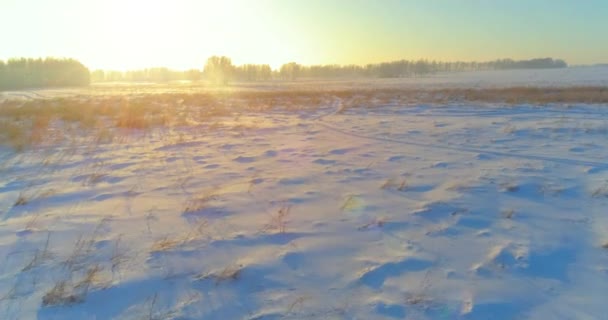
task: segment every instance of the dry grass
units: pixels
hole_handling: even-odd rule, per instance
[[[287,228],[287,224],[288,220],[287,219],[290,213],[291,209],[291,205],[282,205],[276,213],[272,214],[270,218],[270,222],[263,228],[263,231],[275,230],[279,233],[285,233]]]
[[[67,269],[72,271],[72,272],[81,270],[86,268],[89,259],[91,255],[91,253],[95,252],[94,248],[97,241],[99,234],[104,227],[108,223],[109,219],[108,218],[104,218],[99,220],[94,229],[89,235],[88,237],[81,235],[78,238],[75,243],[71,253],[63,263],[63,264]]]
[[[204,274],[199,275],[194,278],[196,280],[206,280],[210,279],[214,280],[215,284],[217,285],[223,282],[231,281],[235,281],[239,279],[242,273],[243,269],[243,265],[238,264],[240,265],[228,266],[221,270],[215,272]]]
[[[120,248],[121,238],[122,240],[122,235],[120,235],[117,239],[114,246],[110,260],[111,264],[111,269],[113,279],[116,273],[118,273],[120,277],[120,268],[124,263],[128,261],[128,255]]]
[[[186,214],[199,212],[203,210],[208,207],[209,202],[214,200],[218,197],[217,196],[212,194],[208,194],[198,197],[193,197],[188,200],[187,201],[185,205],[183,210],[183,214]]]
[[[107,176],[107,174],[103,173],[93,173],[89,175],[88,175],[84,181],[83,180],[83,185],[86,186],[90,186],[95,185],[103,180],[103,178]]]
[[[608,102],[608,88],[602,87],[588,87],[581,86],[577,87],[551,88],[518,87],[495,89],[480,89],[476,90],[470,89],[463,89],[457,90],[451,93],[456,93],[463,94],[465,100],[474,101],[494,102],[519,103],[604,103]]]
[[[175,238],[164,237],[154,242],[151,248],[151,252],[162,252],[171,250],[176,247],[183,243],[183,241],[184,240]]]
[[[387,190],[385,189],[389,189],[393,187],[395,183],[394,179],[390,178],[389,177],[380,187],[380,189]]]
[[[74,282],[70,280],[63,280],[59,281],[43,296],[42,301],[43,306],[50,306],[67,305],[84,302],[89,291],[96,282],[102,269],[99,265],[94,265],[87,269],[87,270],[82,278],[78,281]]]
[[[375,226],[380,228],[384,226],[386,222],[386,219],[384,218],[376,218],[371,221],[359,227],[358,226],[358,230],[363,231]]]
[[[85,273],[84,277],[76,284],[74,288],[81,292],[82,292],[84,296],[89,290],[93,284],[95,284],[98,280],[99,274],[102,270],[102,268],[98,265],[94,265],[90,267],[89,267]]]
[[[209,225],[209,222],[205,219],[200,218],[194,225],[193,224],[187,233],[181,233],[180,235],[171,237],[167,236],[161,238],[157,240],[152,244],[151,251],[152,253],[156,253],[168,251],[178,248],[178,247],[187,245],[195,241],[199,240],[203,237],[209,235],[206,233],[206,229]]]
[[[608,183],[604,183],[604,184],[594,189],[591,194],[593,198],[594,197],[608,197]]]
[[[40,216],[39,212],[38,214],[31,215],[31,217],[27,222],[24,228],[24,230],[28,231],[32,231],[36,228],[37,222]]]
[[[514,133],[517,129],[514,125],[510,124],[508,124],[501,130],[506,134],[510,134]]]
[[[240,266],[227,267],[223,269],[220,273],[213,275],[217,282],[218,282],[230,280],[237,280],[241,274],[242,268],[242,266],[238,265]]]
[[[51,258],[52,256],[49,250],[49,246],[50,238],[51,233],[49,232],[47,236],[47,239],[43,248],[41,249],[37,249],[32,259],[22,270],[23,272],[28,271],[38,266],[43,263],[47,260]]]
[[[14,207],[19,206],[23,206],[28,204],[30,200],[30,196],[29,198],[24,192],[21,192],[13,205]]]
[[[515,214],[515,211],[513,209],[509,209],[507,210],[503,210],[501,213],[504,218],[508,219],[512,219]]]
[[[0,136],[6,145],[7,145],[16,151],[19,152],[23,151],[27,146],[28,144],[33,143],[33,139],[31,142],[27,134],[27,129],[17,123],[13,123],[9,121],[2,121],[0,124],[1,131]]]
[[[293,87],[285,86],[263,91],[235,87],[230,90],[211,90],[162,92],[163,88],[152,88],[135,93],[132,89],[124,88],[106,95],[92,93],[88,96],[32,100],[27,102],[6,100],[0,103],[0,144],[7,146],[18,152],[41,145],[58,143],[65,140],[86,137],[95,144],[115,141],[115,136],[121,136],[134,131],[150,131],[157,128],[190,126],[203,124],[218,125],[218,119],[235,116],[243,112],[263,112],[271,109],[290,110],[314,109],[329,105],[336,105],[340,114],[351,108],[371,107],[389,104],[405,105],[420,103],[490,102],[512,104],[528,103],[535,104],[558,103],[608,103],[608,87],[583,87],[545,88],[523,87],[475,89],[437,89],[359,88],[343,89],[321,88],[317,86],[298,85]],[[512,132],[513,128],[507,127],[504,132]]]
[[[293,302],[289,304],[288,308],[286,313],[289,314],[293,312],[297,307],[300,308],[301,308],[306,301],[312,298],[313,297],[307,296],[301,296],[297,298],[296,298]]]
[[[33,201],[45,198],[54,195],[55,191],[51,189],[44,191],[40,190],[32,192],[29,190],[24,190],[20,192],[17,198],[13,204],[13,207],[24,206],[32,202]]]
[[[345,199],[343,203],[340,208],[341,211],[345,211],[355,209],[359,207],[361,203],[360,199],[355,195],[348,195]]]
[[[42,304],[45,306],[53,306],[71,304],[78,303],[84,301],[83,297],[79,296],[72,292],[72,289],[69,284],[66,280],[63,280],[57,283],[56,283],[54,287],[45,294],[42,299]]]
[[[405,179],[403,179],[397,188],[398,191],[405,191],[407,188],[407,183]]]
[[[386,190],[390,189],[394,189],[398,191],[406,191],[407,187],[408,187],[407,182],[405,179],[397,180],[398,179],[388,178],[380,187],[381,189]]]
[[[170,105],[160,105],[151,97],[141,97],[132,101],[119,96],[115,97],[100,97],[85,99],[79,97],[29,101],[18,103],[7,101],[0,103],[0,137],[4,144],[19,152],[29,148],[61,141],[68,137],[73,139],[77,136],[90,137],[96,143],[112,142],[115,134],[113,129],[142,130],[148,130],[169,125],[171,121],[172,109]]]
[[[513,183],[503,183],[499,186],[501,187],[501,191],[511,192],[515,192],[519,191],[520,187],[517,184]]]

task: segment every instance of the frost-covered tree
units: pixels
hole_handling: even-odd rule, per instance
[[[67,59],[49,58],[43,59],[21,58],[13,58],[6,62],[0,61],[0,90],[8,90],[30,88],[59,87],[70,86],[85,86],[90,84],[90,72],[86,67],[76,60],[72,59]]]
[[[281,77],[284,79],[295,80],[299,75],[302,68],[301,65],[300,65],[295,62],[291,62],[285,64],[281,66],[280,71]]]
[[[206,78],[212,81],[217,84],[227,84],[233,75],[234,67],[230,58],[223,56],[213,56],[208,59],[203,72]]]

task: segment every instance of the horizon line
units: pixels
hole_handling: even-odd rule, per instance
[[[299,63],[295,60],[283,63],[276,67],[269,63],[246,63],[232,64],[236,66],[254,65],[261,66],[266,65],[270,66],[272,71],[278,71],[283,66],[291,63],[295,63],[302,67],[325,66],[336,66],[343,67],[348,66],[365,67],[371,65],[378,65],[386,63],[392,63],[405,61],[410,62],[416,62],[423,61],[429,63],[488,63],[502,61],[512,61],[516,62],[537,60],[542,59],[551,59],[554,61],[564,61],[568,67],[591,66],[604,65],[608,64],[608,62],[600,62],[584,64],[570,64],[564,59],[546,56],[544,57],[537,57],[522,59],[517,59],[505,57],[486,60],[441,60],[425,58],[405,59],[407,58],[389,60],[377,62],[372,62],[363,64],[351,63],[342,64],[340,63],[329,63],[303,64]],[[105,71],[124,72],[154,69],[166,69],[174,71],[203,70],[208,59],[212,57],[226,57],[232,60],[231,57],[224,55],[211,55],[206,58],[201,60],[203,62],[197,67],[176,68],[160,65],[152,65],[147,67],[127,68],[109,68],[99,67],[93,68],[88,66],[79,59],[74,57],[64,56],[13,57],[7,58],[0,58],[0,62],[6,63],[11,60],[30,59],[38,60],[51,59],[70,59],[75,60],[81,63],[91,71]]]

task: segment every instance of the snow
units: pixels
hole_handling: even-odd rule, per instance
[[[471,89],[525,87],[539,87],[548,88],[555,87],[588,86],[604,87],[608,85],[608,66],[578,66],[573,67],[554,69],[533,69],[499,70],[441,73],[431,75],[412,77],[380,79],[370,78],[349,79],[351,78],[322,80],[316,79],[301,79],[291,82],[279,81],[235,83],[231,85],[239,90],[267,91],[292,89],[297,90],[342,90],[378,88],[422,89],[427,90],[462,88]],[[0,102],[9,99],[36,99],[69,97],[76,95],[99,95],[123,93],[134,94],[156,93],[160,90],[164,92],[179,92],[192,93],[193,88],[196,92],[219,89],[201,82],[193,84],[187,82],[164,84],[124,82],[112,82],[108,83],[94,83],[88,88],[61,88],[39,89],[0,92]],[[230,88],[221,90],[230,90],[234,89]]]
[[[528,69],[453,72],[413,77],[374,79],[338,79],[322,81],[314,79],[307,80],[303,79],[293,82],[293,85],[298,87],[309,86],[319,88],[327,88],[346,89],[375,87],[417,89],[436,89],[471,88],[476,89],[522,87],[541,87],[545,88],[579,86],[608,86],[608,66],[582,66],[554,69]]]
[[[598,319],[605,317],[608,282],[608,218],[605,211],[608,200],[608,116],[605,105],[582,105],[419,104],[411,106],[390,105],[341,109],[337,104],[315,110],[250,112],[209,125],[166,129],[108,144],[28,150],[18,155],[4,149],[0,171],[0,259],[0,311],[4,319],[499,319]],[[25,203],[14,205],[21,196]]]

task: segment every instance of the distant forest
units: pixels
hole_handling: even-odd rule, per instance
[[[229,57],[212,56],[207,61],[202,70],[196,69],[177,71],[166,68],[152,68],[122,72],[114,71],[96,70],[92,72],[81,63],[73,59],[60,59],[54,58],[38,59],[24,58],[10,59],[5,62],[0,59],[0,90],[12,90],[28,88],[64,87],[73,86],[87,86],[91,82],[165,82],[186,80],[195,82],[204,80],[219,84],[225,84],[232,81],[246,82],[253,81],[284,80],[294,80],[303,78],[320,79],[343,78],[387,78],[414,77],[446,72],[478,71],[485,70],[558,68],[568,67],[566,62],[558,59],[546,58],[523,60],[502,59],[486,62],[446,62],[423,60],[404,60],[364,65],[314,65],[306,66],[293,62],[287,63],[274,71],[268,64],[256,64],[234,65]]]
[[[299,77],[322,78],[351,77],[392,78],[420,76],[442,72],[480,71],[485,70],[524,69],[559,68],[563,68],[568,66],[564,60],[555,60],[551,58],[536,59],[515,61],[511,59],[504,59],[486,62],[444,62],[424,60],[403,60],[373,64],[369,64],[365,66],[351,65],[342,66],[338,65],[323,65],[303,66],[293,63],[283,65],[279,71],[280,78],[295,78]]]
[[[165,68],[154,68],[122,72],[97,70],[92,72],[91,78],[93,82],[116,81],[159,82],[186,80],[194,81],[205,80],[217,83],[226,83],[232,81],[294,80],[303,78],[322,79],[357,77],[362,78],[392,78],[421,76],[443,72],[479,71],[485,70],[564,68],[568,66],[566,62],[560,59],[544,58],[525,60],[502,59],[486,62],[444,62],[424,60],[404,60],[364,65],[316,65],[306,66],[294,62],[286,63],[276,70],[272,70],[268,64],[257,64],[233,65],[231,59],[227,57],[213,56],[208,59],[203,70],[192,69],[185,71],[176,71]]]
[[[90,77],[89,70],[82,64],[76,60],[72,59],[65,59],[49,58],[43,59],[19,58],[17,59],[10,59],[5,62],[0,59],[0,90],[12,90],[30,88],[64,87],[73,86],[87,86],[90,82]]]

